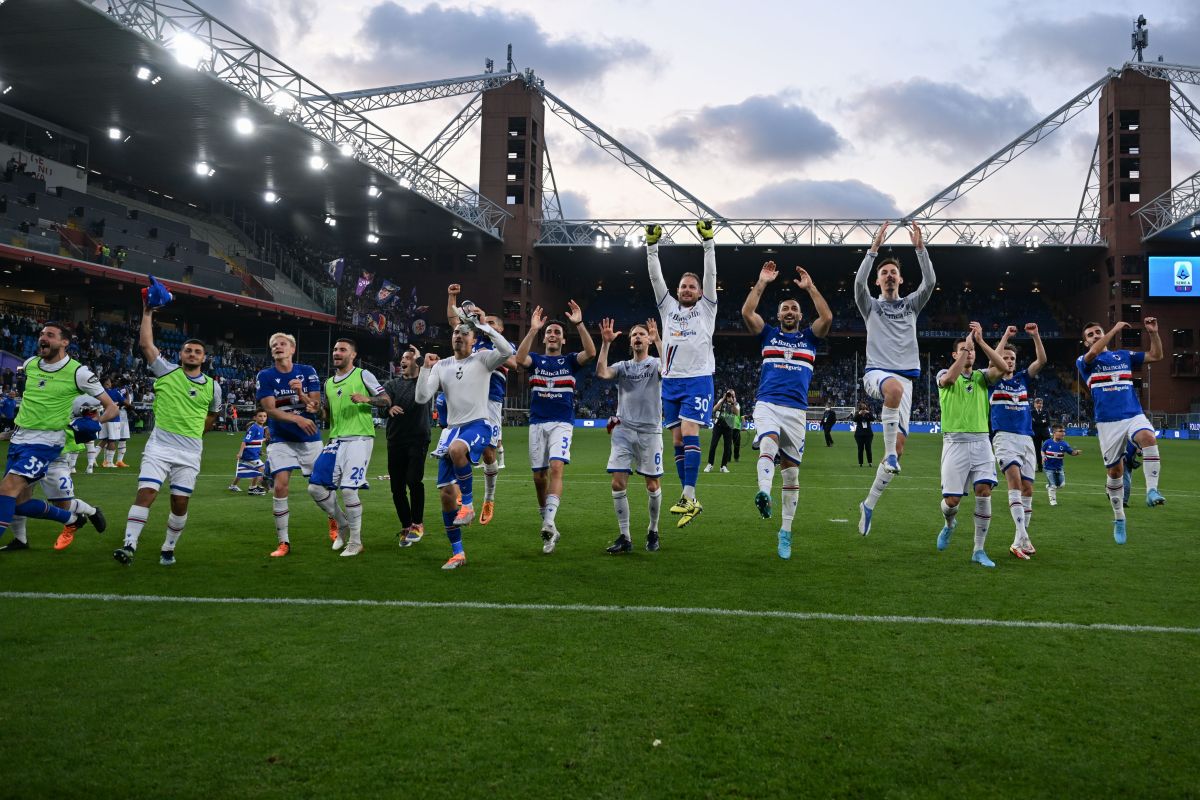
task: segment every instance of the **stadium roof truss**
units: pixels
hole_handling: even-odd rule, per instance
[[[418,193],[493,238],[500,239],[508,212],[438,166],[435,162],[367,119],[353,104],[332,95],[186,0],[90,0],[92,5],[103,8],[122,26],[166,47],[177,44],[180,37],[192,37],[200,43],[197,68],[207,72],[334,147],[349,148],[352,157]],[[431,82],[420,89],[411,89],[406,96],[426,98],[481,91],[480,86],[501,76],[476,81],[474,89],[462,88],[465,78]]]

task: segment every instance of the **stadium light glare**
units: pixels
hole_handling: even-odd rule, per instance
[[[348,158],[354,156],[354,150],[352,144],[348,142],[344,142],[339,147],[339,151],[342,156]]]
[[[277,203],[280,199],[277,193],[271,190],[266,190],[263,195],[263,198],[266,203],[271,204]]]
[[[253,121],[247,117],[242,116],[235,119],[234,126],[237,133],[243,135],[249,135],[253,133],[255,129]]]
[[[380,196],[382,192],[377,186],[372,185],[367,188],[367,194],[369,198],[376,198]]]
[[[368,233],[366,238],[367,244],[376,244],[379,242],[379,238],[376,234],[372,233]]]
[[[121,129],[114,127],[110,127],[108,130],[108,138],[111,140],[121,140],[123,137]]]
[[[291,110],[297,105],[297,98],[285,90],[281,89],[271,95],[267,103],[274,108],[277,113],[284,113]]]
[[[204,177],[209,177],[215,174],[215,170],[205,161],[200,161],[195,163],[194,170],[197,176]]]
[[[461,239],[463,236],[463,232],[459,227],[454,227],[451,231],[452,238],[457,239]]]
[[[309,158],[308,163],[310,168],[317,171],[324,170],[328,163],[319,155],[314,155]]]
[[[331,227],[336,227],[337,222],[335,218],[329,215],[327,215],[324,220],[324,224]]]
[[[412,185],[410,180],[406,177],[402,177],[398,178],[397,182],[400,187],[406,189],[410,189]]]
[[[136,67],[134,75],[138,79],[144,81],[149,81],[153,78],[153,73],[149,67],[142,65]]]
[[[7,95],[14,87],[10,84],[4,85],[4,89],[0,90],[0,95]]]
[[[191,33],[181,32],[175,35],[168,47],[172,50],[177,61],[183,65],[197,70],[206,62],[212,59],[212,49]]]

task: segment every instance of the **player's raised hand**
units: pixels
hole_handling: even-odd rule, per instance
[[[1010,339],[1015,336],[1018,332],[1016,326],[1010,325],[1006,327],[1004,334],[1005,337]]]
[[[1025,324],[1024,330],[1029,336],[1033,337],[1038,335],[1040,331],[1037,323],[1030,322]]]
[[[439,360],[438,356],[433,353],[426,353],[424,361],[423,367],[429,369],[434,367]]]
[[[1153,333],[1158,332],[1158,322],[1156,317],[1146,317],[1142,320],[1146,331]]]
[[[873,240],[871,251],[877,253],[885,239],[890,223],[885,221],[878,230]]]
[[[799,278],[793,279],[793,283],[799,288],[806,291],[814,285],[809,274],[801,267],[797,266],[795,269]]]
[[[565,316],[572,324],[577,325],[581,323],[583,318],[582,311],[579,305],[573,300],[573,299],[568,301],[568,310]]]
[[[759,276],[759,281],[765,283],[772,283],[778,276],[778,270],[774,261],[767,261],[761,268]]]
[[[976,321],[971,321],[969,324],[969,328],[970,336],[977,342],[983,341],[983,332],[981,324]]]
[[[658,331],[657,321],[651,318],[646,321],[646,327],[651,340],[657,340],[659,336]]]
[[[457,297],[461,292],[461,288],[460,284],[454,283],[448,286],[447,293],[452,297]]]
[[[615,321],[610,318],[603,318],[600,323],[600,333],[602,341],[606,343],[611,343],[623,333],[615,330]]]
[[[540,330],[545,326],[547,319],[545,312],[540,305],[534,308],[530,322],[532,330]]]
[[[1122,320],[1117,322],[1113,327],[1113,330],[1118,332],[1127,329],[1131,327],[1130,323]]]
[[[915,249],[919,250],[923,248],[923,232],[918,224],[915,220],[911,222],[910,239]]]

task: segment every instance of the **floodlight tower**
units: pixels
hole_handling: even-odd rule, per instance
[[[1148,44],[1148,36],[1147,21],[1143,14],[1139,16],[1135,22],[1135,29],[1131,36],[1131,47],[1135,52],[1137,62],[1143,62],[1143,53]]]

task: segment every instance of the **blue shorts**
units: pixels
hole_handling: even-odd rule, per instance
[[[1065,483],[1065,474],[1063,469],[1045,469],[1044,471],[1048,485],[1057,488],[1062,487]]]
[[[483,450],[491,446],[493,427],[488,420],[481,419],[472,421],[460,426],[448,428],[445,443],[447,450],[454,441],[466,442],[469,451],[468,456],[471,465],[478,464],[482,457]],[[454,466],[448,454],[439,459],[438,473],[436,486],[440,488],[456,482]]]
[[[10,473],[19,475],[33,482],[40,480],[45,476],[51,463],[57,459],[61,453],[63,446],[54,446],[39,444],[11,444],[8,451],[6,470],[6,474]]]
[[[696,423],[702,427],[707,427],[711,425],[714,385],[712,375],[687,378],[664,378],[662,382],[662,393],[664,425],[668,429],[676,427],[684,420]]]

